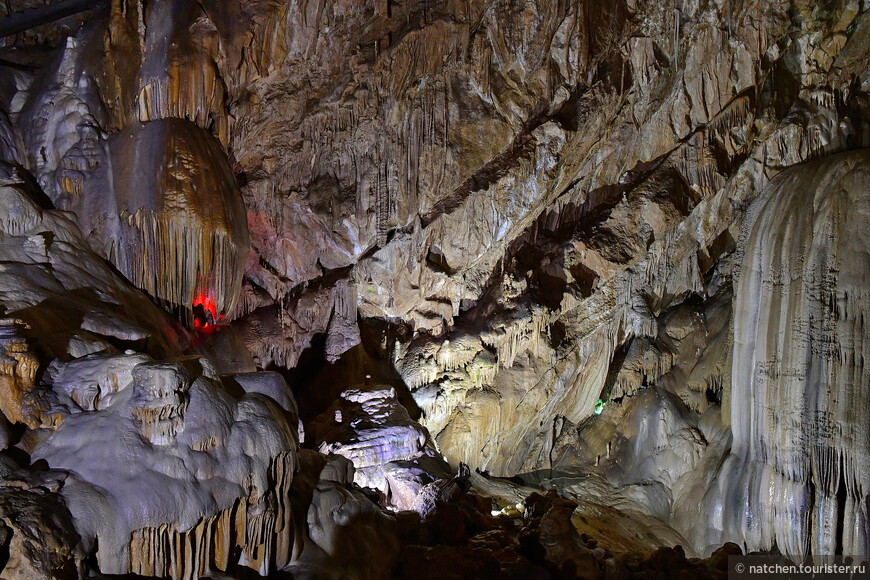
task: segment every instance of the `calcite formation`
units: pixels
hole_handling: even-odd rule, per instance
[[[35,388],[36,378],[39,362],[21,333],[21,321],[7,320],[0,322],[0,346],[3,355],[0,364],[0,409],[7,420],[16,423],[32,423],[33,419],[26,410],[26,396]]]
[[[17,468],[5,457],[0,468],[3,479],[0,485],[0,540],[5,556],[3,576],[9,578],[44,578],[56,580],[75,577],[85,554],[78,549],[78,536],[71,515],[57,491],[64,485],[65,475],[60,472],[47,472],[31,474]]]
[[[312,578],[328,578],[371,579],[389,577],[399,546],[397,523],[357,489],[348,486],[355,478],[353,463],[341,456],[328,457],[308,450],[301,450],[299,454],[300,468],[291,497],[299,515],[297,521],[298,529],[307,529],[307,534],[301,538],[298,555],[286,569],[293,577]]]
[[[238,401],[223,392],[206,365],[195,361],[167,362],[147,361],[132,367],[130,378],[104,408],[73,414],[33,453],[34,460],[45,460],[52,468],[68,470],[76,478],[61,490],[73,516],[85,550],[95,550],[101,571],[113,574],[133,573],[176,578],[199,578],[211,570],[226,570],[232,551],[241,550],[240,561],[264,574],[289,563],[295,534],[290,507],[286,503],[296,466],[296,432],[273,401],[259,394],[245,395]],[[197,377],[190,370],[198,366],[202,369]]]
[[[0,254],[2,258],[0,296],[6,314],[21,322],[18,333],[25,338],[32,339],[33,347],[45,356],[66,360],[125,345],[142,344],[142,349],[159,356],[177,356],[183,352],[184,336],[168,315],[127,281],[116,274],[90,247],[80,229],[67,213],[41,207],[39,193],[22,177],[12,177],[0,188],[3,210],[0,220]]]
[[[116,394],[133,382],[133,371],[138,365],[151,361],[149,356],[129,351],[123,354],[99,353],[91,354],[65,362],[56,361],[49,367],[45,381],[51,386],[51,390],[57,395],[65,397],[73,403],[69,405],[70,412],[93,411],[108,408]]]
[[[865,326],[870,263],[866,250],[870,208],[870,157],[864,151],[837,155],[782,172],[750,209],[741,246],[742,261],[735,291],[734,357],[731,394],[732,457],[736,464],[719,476],[735,487],[730,493],[749,509],[729,515],[748,545],[761,547],[778,546],[786,553],[862,553],[870,547],[870,522],[867,511],[870,470],[870,435],[863,414],[870,404],[870,377],[863,362],[869,356]]]
[[[417,509],[419,495],[428,484],[449,475],[450,469],[446,461],[438,454],[426,429],[411,419],[407,411],[397,400],[395,389],[365,384],[341,393],[339,400],[311,423],[309,433],[320,452],[329,455],[340,455],[352,461],[355,468],[354,482],[361,486],[377,489],[384,495],[384,505],[403,510]]]
[[[248,257],[248,237],[245,209],[223,147],[208,130],[186,119],[201,120],[197,115],[158,115],[145,106],[138,122],[119,123],[120,119],[112,120],[100,95],[99,80],[118,71],[100,69],[108,64],[105,60],[96,61],[100,31],[68,39],[59,62],[32,82],[43,90],[26,101],[18,114],[26,151],[35,153],[27,160],[42,187],[57,207],[74,212],[93,249],[110,260],[133,284],[166,303],[169,309],[181,309],[182,318],[192,325],[194,306],[201,309],[199,325],[213,324],[236,311],[242,273]],[[139,76],[144,80],[157,71],[160,45],[143,64]],[[146,93],[160,92],[165,83],[154,77],[141,89]],[[53,106],[42,106],[47,98]]]
[[[0,39],[0,520],[0,544],[14,549],[2,577],[66,572],[185,578],[263,574],[345,578],[424,577],[431,561],[455,560],[459,576],[527,577],[722,574],[728,553],[775,549],[792,556],[869,552],[866,316],[870,190],[870,11],[865,1],[633,0],[449,0],[167,1],[113,0],[87,13]],[[32,532],[54,517],[59,524],[42,554]],[[0,10],[45,9],[41,0],[9,0]]]
[[[108,143],[112,157],[114,198],[117,227],[110,238],[103,241],[109,259],[136,285],[173,306],[203,309],[198,321],[201,327],[219,322],[236,308],[243,269],[248,257],[248,234],[241,197],[220,145],[208,132],[189,122],[177,119],[166,119],[133,126],[112,136]]]

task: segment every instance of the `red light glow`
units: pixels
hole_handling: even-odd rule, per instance
[[[214,330],[215,326],[221,323],[225,319],[223,314],[218,315],[215,301],[210,295],[199,295],[194,299],[192,307],[194,328],[198,331],[209,332]]]

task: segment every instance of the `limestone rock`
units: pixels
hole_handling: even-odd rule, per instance
[[[39,362],[37,358],[28,345],[26,340],[21,334],[21,321],[7,320],[1,323],[0,329],[2,356],[2,366],[0,366],[0,409],[8,421],[28,424],[35,426],[41,423],[40,419],[32,415],[26,408],[25,398],[34,389]]]
[[[100,82],[119,71],[99,70],[96,52],[101,30],[84,30],[79,38],[68,38],[56,67],[42,71],[41,92],[33,94],[21,114],[20,125],[30,157],[27,164],[57,207],[74,212],[93,249],[111,260],[134,284],[173,307],[184,309],[189,323],[194,322],[190,311],[199,305],[199,324],[213,324],[236,310],[243,269],[248,257],[248,236],[244,206],[223,147],[206,129],[184,119],[184,114],[203,122],[208,119],[191,110],[166,111],[169,90],[177,93],[178,87],[158,74],[168,46],[161,44],[165,29],[172,26],[173,13],[152,9],[147,16],[154,19],[146,44],[145,59],[138,74],[143,84],[139,116],[144,124],[132,121],[117,126],[107,110],[120,103],[104,103]],[[124,130],[110,135],[110,126]],[[42,106],[47,99],[55,106]],[[109,68],[120,63],[107,62]],[[132,61],[122,66],[129,70]]]
[[[526,549],[530,551],[533,559],[537,556],[549,565],[557,577],[592,579],[600,578],[599,564],[589,548],[585,545],[571,520],[571,515],[576,507],[575,503],[553,496],[542,502],[540,496],[532,496],[527,500],[526,527],[520,535],[521,545],[525,543]]]
[[[242,272],[248,256],[248,234],[241,197],[221,147],[208,132],[191,123],[176,119],[166,119],[133,126],[112,136],[108,145],[112,156],[114,199],[105,200],[110,208],[114,202],[115,215],[94,217],[98,219],[118,220],[118,229],[109,233],[118,237],[101,240],[107,255],[133,283],[173,306],[180,306],[193,310],[198,306],[202,310],[196,319],[202,327],[216,323],[235,310]]]
[[[285,569],[295,577],[310,578],[351,578],[361,580],[388,577],[399,548],[395,520],[381,511],[367,498],[350,486],[354,478],[354,469],[350,461],[340,456],[327,457],[307,450],[301,450],[299,454],[301,467],[299,474],[294,481],[292,500],[294,506],[308,506],[307,509],[299,509],[297,519],[299,529],[307,528],[309,532],[294,552],[293,562]]]
[[[149,361],[150,357],[130,351],[124,354],[94,354],[74,359],[66,363],[60,363],[50,370],[51,375],[50,380],[51,390],[72,400],[79,411],[93,411],[108,408],[118,392],[130,386],[134,380],[133,369],[138,365]]]
[[[340,455],[352,461],[355,469],[354,482],[361,486],[378,489],[383,495],[385,505],[398,509],[414,509],[419,495],[428,484],[447,475],[450,468],[435,449],[426,430],[410,418],[408,411],[397,401],[395,389],[361,385],[356,388],[344,391],[337,402],[309,425],[310,434],[321,453]]]
[[[413,510],[419,514],[424,521],[433,514],[444,504],[457,501],[469,489],[471,484],[469,480],[470,474],[468,466],[461,463],[456,476],[436,480],[421,488],[414,499]]]
[[[289,563],[294,539],[292,512],[286,502],[296,465],[296,424],[290,425],[275,402],[259,394],[244,395],[239,401],[224,393],[204,364],[197,375],[192,373],[193,361],[139,363],[131,369],[132,383],[119,391],[105,408],[73,414],[33,453],[33,459],[46,461],[52,468],[69,470],[75,477],[62,489],[86,551],[95,551],[103,573],[131,573],[196,579],[211,569],[226,570],[238,546],[240,563],[264,573]]]
[[[37,192],[26,181],[15,181],[0,187],[3,209],[0,219],[0,253],[3,263],[0,269],[0,300],[8,315],[22,321],[28,327],[22,334],[34,343],[34,347],[53,358],[68,360],[83,350],[94,352],[142,340],[145,349],[159,356],[176,356],[182,353],[186,339],[167,315],[116,273],[98,256],[91,251],[81,232],[68,214],[39,207]]]
[[[731,396],[731,419],[734,441],[729,467],[724,466],[720,479],[727,503],[739,497],[750,507],[745,513],[732,513],[722,524],[733,527],[751,549],[768,548],[776,542],[785,553],[833,553],[840,546],[845,553],[866,551],[870,535],[866,510],[870,453],[866,422],[859,417],[868,406],[868,370],[861,361],[867,358],[864,326],[870,263],[864,250],[870,219],[870,176],[867,171],[869,157],[864,151],[837,155],[783,172],[751,207],[741,245],[742,261],[735,293],[735,350]],[[763,493],[755,482],[766,479]],[[844,520],[839,530],[838,517]]]
[[[385,577],[398,555],[393,526],[416,528],[395,572],[408,576],[432,558],[454,558],[482,575],[722,576],[722,553],[711,562],[692,561],[727,542],[800,554],[868,549],[865,315],[867,203],[866,149],[870,147],[869,12],[865,2],[507,1],[114,1],[81,17],[0,40],[0,305],[9,321],[0,387],[11,426],[3,444],[71,470],[60,492],[80,526],[83,553],[97,548],[101,572],[181,576],[240,574],[239,565],[282,575]],[[307,390],[308,372],[340,362],[356,346],[406,384],[421,415],[415,423],[389,392],[357,390],[331,405]],[[454,484],[443,458],[472,468],[468,479],[499,505],[469,493],[431,518],[383,514],[350,481],[377,487],[392,507],[412,507],[421,489],[434,496]],[[305,452],[302,470],[293,478],[299,424],[284,379],[251,371],[285,372],[314,416],[312,443],[355,462]],[[579,507],[546,499],[516,523],[532,487],[556,490]],[[214,366],[177,358],[195,352],[215,357]],[[9,0],[7,11],[35,7],[36,0]],[[163,484],[128,493],[138,479]],[[188,333],[171,320],[180,317],[200,332]]]
[[[64,483],[64,475],[57,473],[43,473],[34,477],[22,472],[5,473],[0,482],[0,542],[7,556],[0,571],[3,577],[10,580],[41,578],[63,580],[77,577],[83,555],[77,548],[79,538],[73,524],[73,519],[62,498],[57,492]]]

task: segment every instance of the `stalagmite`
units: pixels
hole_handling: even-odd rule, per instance
[[[104,408],[72,415],[34,453],[34,457],[75,474],[77,482],[62,489],[85,545],[95,547],[101,571],[118,574],[135,573],[171,577],[175,580],[195,579],[212,570],[226,570],[229,564],[248,565],[264,575],[291,562],[295,534],[291,508],[286,503],[296,464],[296,417],[290,417],[269,398],[255,393],[234,401],[213,379],[210,363],[185,359],[171,362],[142,362],[131,369],[132,384],[118,392]],[[201,376],[190,374],[199,367]],[[117,440],[128,442],[118,447]]]
[[[352,461],[355,469],[354,480],[360,486],[378,489],[384,496],[384,505],[394,509],[406,510],[412,509],[419,494],[426,485],[449,474],[449,467],[437,452],[427,430],[411,419],[406,410],[397,400],[395,389],[362,386],[344,391],[337,402],[311,423],[310,434],[321,453],[342,456]]]
[[[22,334],[23,322],[15,320],[2,320],[0,324],[0,370],[0,411],[12,423],[19,422],[38,427],[40,420],[28,408],[27,397],[36,386],[36,375],[39,364],[37,357]]]
[[[175,580],[195,580],[212,572],[225,570],[234,562],[230,559],[234,551],[241,550],[244,563],[263,576],[290,563],[296,539],[292,510],[288,502],[293,473],[296,467],[295,453],[283,453],[272,460],[269,469],[272,486],[264,497],[252,501],[244,497],[214,515],[203,517],[192,529],[180,530],[172,523],[134,530],[130,540],[130,572],[146,576],[169,577]]]

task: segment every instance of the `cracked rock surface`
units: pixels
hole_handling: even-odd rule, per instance
[[[433,562],[456,561],[459,576],[619,578],[682,573],[722,577],[728,553],[777,550],[792,555],[870,552],[870,449],[867,338],[870,210],[870,8],[865,1],[641,0],[293,0],[115,0],[0,39],[0,572],[10,578],[127,574],[160,577],[422,577]],[[9,0],[0,11],[44,13],[48,0]]]

